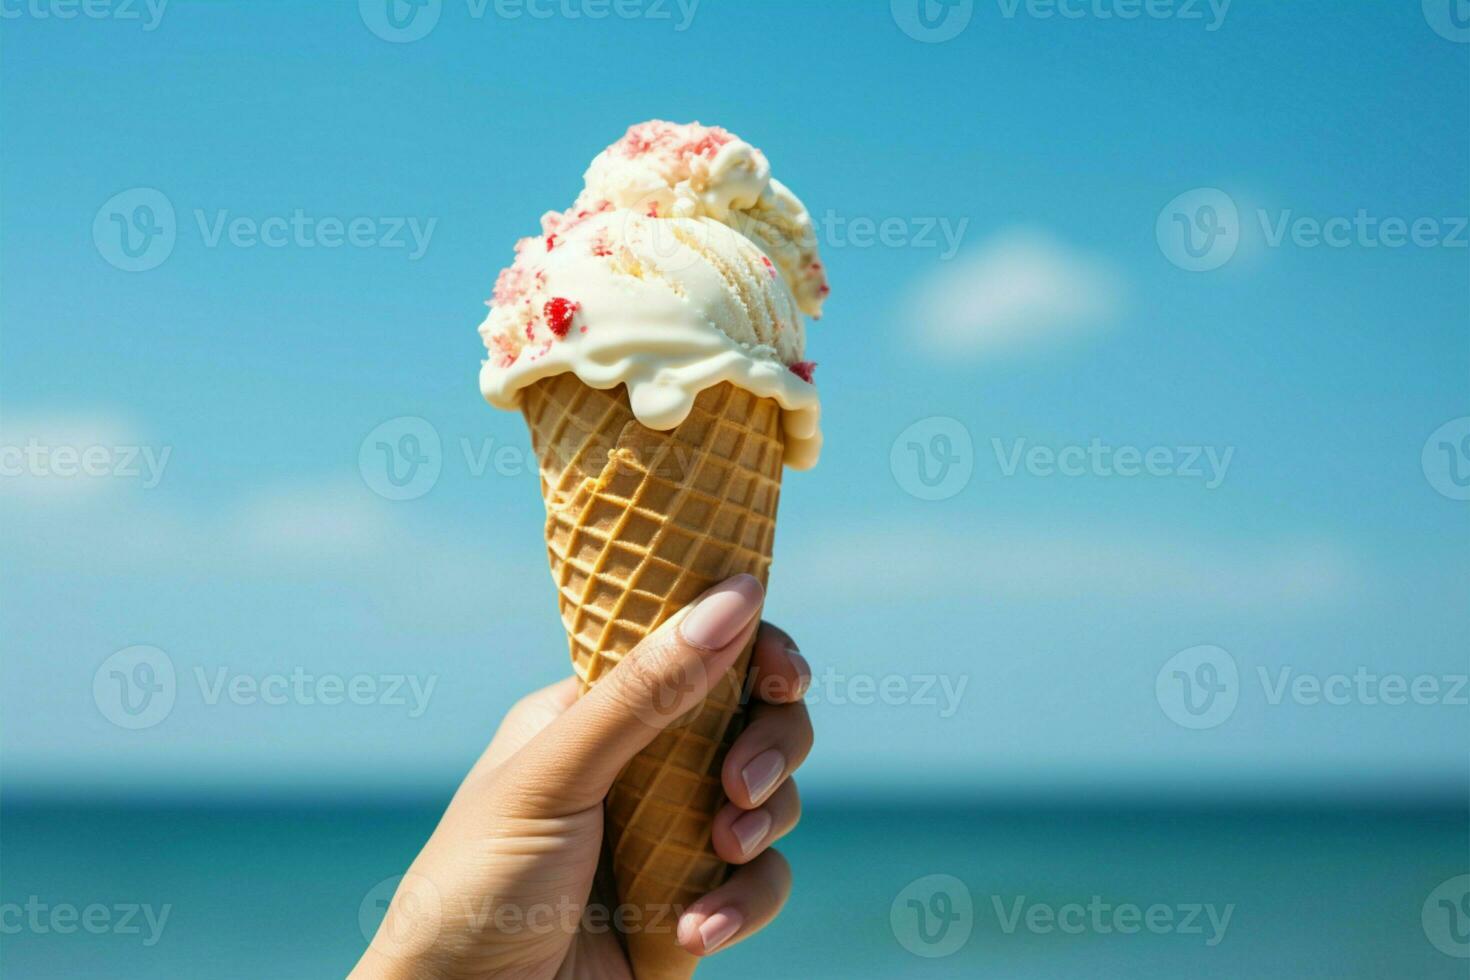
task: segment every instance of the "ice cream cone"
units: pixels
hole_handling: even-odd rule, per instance
[[[781,410],[777,403],[725,382],[702,391],[685,421],[666,431],[650,429],[636,419],[623,386],[599,391],[569,373],[536,381],[523,390],[521,406],[537,453],[547,516],[545,541],[574,666],[586,689],[592,687],[644,637],[711,586],[734,574],[749,573],[765,584],[770,566],[784,451]],[[728,675],[712,682],[706,702],[665,730],[622,771],[606,802],[608,842],[628,951],[637,980],[674,980],[690,977],[699,961],[676,946],[675,928],[681,909],[724,881],[728,869],[711,848],[712,819],[725,800],[719,773],[727,747],[740,727],[742,689],[750,654],[748,648]]]

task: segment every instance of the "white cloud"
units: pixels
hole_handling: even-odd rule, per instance
[[[337,484],[278,487],[247,499],[227,520],[227,531],[234,546],[244,556],[261,559],[296,561],[363,559],[381,552],[395,531],[385,505],[368,496],[361,485],[345,481]]]
[[[946,356],[986,354],[1023,348],[1074,336],[1106,326],[1121,309],[1124,287],[1120,273],[1105,260],[1077,251],[1038,229],[1018,228],[999,233],[975,251],[946,264],[921,285],[915,304],[922,340],[932,351]]]

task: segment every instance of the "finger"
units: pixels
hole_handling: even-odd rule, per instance
[[[563,815],[599,804],[618,774],[656,735],[699,704],[713,685],[728,673],[755,630],[764,592],[757,578],[739,574],[714,587],[640,643],[618,665],[528,744],[506,770],[504,790],[531,802],[529,809],[539,816]]]
[[[792,830],[800,820],[801,803],[795,780],[786,780],[763,805],[754,810],[745,810],[727,803],[715,817],[712,832],[712,840],[716,854],[729,864],[743,864],[750,861]]]
[[[747,810],[760,806],[805,759],[813,746],[814,735],[806,704],[773,705],[757,703],[750,708],[747,723],[730,748],[722,767],[722,784],[730,801]]]
[[[676,935],[679,945],[690,953],[701,956],[730,947],[756,933],[774,919],[789,897],[792,879],[789,864],[778,851],[768,850],[750,863],[735,870],[727,882],[691,905],[679,920]]]
[[[531,693],[519,700],[508,712],[477,766],[491,768],[499,765],[516,753],[553,720],[575,702],[580,690],[580,680],[575,676],[570,676],[554,684]]]
[[[752,657],[748,687],[756,699],[769,703],[787,703],[801,700],[810,685],[812,676],[810,665],[800,653],[796,644],[785,631],[769,623],[763,622],[760,627]]]

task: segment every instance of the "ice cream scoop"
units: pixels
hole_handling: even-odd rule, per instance
[[[805,317],[818,317],[828,289],[810,216],[801,202],[774,177],[762,152],[720,128],[653,121],[637,125],[593,160],[574,206],[542,217],[542,234],[517,242],[515,261],[499,275],[481,333],[489,353],[480,375],[482,394],[497,407],[516,409],[523,389],[542,378],[569,372],[597,390],[626,385],[634,417],[651,429],[668,430],[686,419],[698,394],[725,381],[781,406],[786,465],[801,469],[815,464],[820,450],[819,403],[805,351]]]

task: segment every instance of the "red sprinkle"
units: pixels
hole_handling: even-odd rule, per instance
[[[557,296],[546,303],[543,311],[549,328],[556,337],[563,338],[568,334],[575,314],[581,305]]]
[[[817,364],[811,361],[801,361],[792,363],[788,367],[791,372],[809,384],[813,383],[813,377]]]
[[[658,201],[653,201],[647,213],[647,217],[654,218],[658,218]]]
[[[546,250],[549,252],[554,248],[556,240],[556,234],[551,234],[546,237]]]
[[[767,256],[762,256],[762,261],[768,271],[772,279],[777,278],[777,272],[771,260]]]

